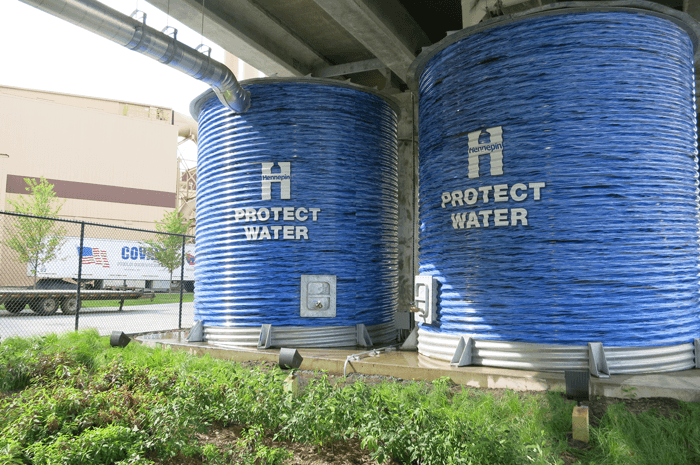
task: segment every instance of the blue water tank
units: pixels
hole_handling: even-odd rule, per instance
[[[461,335],[475,340],[585,347],[590,341],[616,347],[646,347],[685,344],[691,356],[683,368],[692,366],[692,339],[700,337],[697,130],[693,58],[697,25],[685,15],[645,3],[644,8],[632,8],[612,7],[600,4],[547,7],[511,17],[493,20],[451,35],[418,58],[413,68],[420,98],[420,273],[437,279],[439,298],[434,321],[419,328],[419,352],[449,360]],[[535,349],[527,353],[513,349],[512,359],[534,357]]]
[[[261,326],[270,324],[277,338],[273,345],[330,347],[355,344],[359,325],[364,325],[375,343],[396,339],[394,320],[397,303],[397,210],[397,108],[393,102],[371,90],[333,80],[303,78],[246,80],[242,86],[251,93],[252,103],[249,111],[238,115],[223,107],[211,91],[195,99],[190,110],[199,123],[196,229],[197,268],[196,273],[195,320],[202,320],[210,340],[226,341],[239,345],[255,345]]]

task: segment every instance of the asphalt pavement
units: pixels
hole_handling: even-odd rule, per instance
[[[177,329],[179,321],[179,303],[150,304],[131,306],[125,306],[121,312],[117,307],[82,308],[78,318],[78,329],[96,328],[101,335],[109,335],[113,331],[117,330],[128,334]],[[75,330],[76,324],[76,315],[64,315],[60,311],[53,315],[47,316],[39,316],[27,308],[18,314],[12,314],[4,310],[0,310],[0,338],[4,339],[13,336],[19,336],[23,337],[53,333],[59,334]],[[181,327],[189,329],[193,324],[194,305],[192,301],[182,304],[182,318]]]

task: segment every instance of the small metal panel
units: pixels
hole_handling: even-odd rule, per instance
[[[459,341],[457,348],[452,358],[450,365],[459,367],[468,366],[472,364],[472,355],[474,344],[474,340],[470,337],[466,336],[462,336]]]
[[[415,277],[414,302],[415,306],[418,310],[415,314],[415,321],[427,324],[432,324],[435,318],[435,314],[437,301],[437,290],[436,281],[432,276],[426,275],[419,275]]]
[[[357,345],[363,347],[372,347],[373,345],[372,340],[367,329],[366,325],[362,324],[359,324],[356,326],[357,330]]]
[[[301,292],[300,317],[316,317],[331,318],[336,316],[336,287],[337,279],[335,275],[301,275]]]
[[[272,325],[268,324],[262,324],[260,330],[260,336],[257,347],[259,349],[267,349],[271,347],[272,335]]]
[[[191,329],[186,339],[189,342],[200,342],[204,341],[204,328],[203,324],[201,320],[198,320],[195,324]]]
[[[589,367],[591,375],[601,378],[609,378],[610,374],[610,371],[607,363],[605,351],[601,342],[588,342],[589,354]]]

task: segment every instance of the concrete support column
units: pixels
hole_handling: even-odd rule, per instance
[[[418,272],[418,206],[417,202],[418,190],[418,106],[417,97],[409,91],[391,96],[399,102],[401,114],[398,125],[398,173],[399,183],[398,192],[399,214],[398,223],[399,253],[399,299],[397,321],[398,329],[410,330],[413,325],[413,314],[409,312],[410,304],[413,300],[414,277]]]
[[[683,11],[693,17],[695,20],[700,21],[700,3],[696,0],[684,0],[683,5]]]
[[[461,0],[462,10],[462,27],[465,28],[478,24],[486,15],[487,0]]]

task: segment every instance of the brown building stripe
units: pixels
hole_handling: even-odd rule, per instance
[[[115,203],[172,208],[176,207],[176,193],[105,185],[50,179],[46,180],[54,186],[54,191],[59,198],[100,201]],[[27,194],[25,178],[32,178],[27,176],[7,175],[6,192],[16,194]]]

